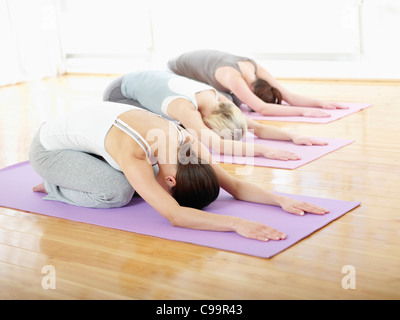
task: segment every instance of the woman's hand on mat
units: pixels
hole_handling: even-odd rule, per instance
[[[286,234],[259,222],[250,221],[241,219],[239,223],[237,224],[235,229],[236,233],[242,236],[250,239],[254,239],[262,241],[277,240],[282,240],[286,238]]]
[[[326,109],[347,109],[349,108],[338,103],[328,102],[324,102],[322,103],[321,104],[321,108]]]
[[[308,146],[319,145],[327,145],[328,143],[309,137],[307,137],[299,135],[296,135],[292,137],[292,141],[297,145],[304,145]]]
[[[299,160],[302,158],[301,157],[291,152],[285,150],[274,148],[268,147],[264,147],[262,152],[262,156],[269,159],[280,160],[285,160],[283,161],[292,160]]]
[[[331,115],[319,109],[307,108],[306,107],[302,114],[302,116],[309,117],[319,118],[323,118],[330,117]]]
[[[281,208],[287,212],[303,216],[306,212],[319,215],[323,215],[329,212],[330,211],[326,209],[316,205],[301,201],[300,201],[286,197],[282,197],[279,201]]]

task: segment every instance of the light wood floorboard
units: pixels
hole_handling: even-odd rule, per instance
[[[274,126],[288,128],[318,137],[354,138],[354,143],[295,170],[285,170],[255,167],[249,174],[240,177],[277,191],[298,194],[362,202],[361,206],[342,217],[271,259],[263,259],[225,251],[151,237],[4,208],[0,208],[0,299],[400,299],[400,252],[399,248],[400,204],[400,82],[388,82],[281,80],[287,87],[298,93],[326,100],[374,103],[373,107],[329,124],[318,124],[271,122]],[[59,77],[0,88],[0,168],[26,160],[31,139],[41,123],[50,117],[74,109],[87,102],[101,99],[102,91],[116,75],[67,75]],[[53,265],[56,269],[56,290],[44,290],[41,285],[43,275],[41,271],[44,265]],[[355,266],[356,274],[356,289],[343,289],[341,283],[343,277],[342,268],[347,265]],[[229,173],[235,174],[236,165],[222,164]]]

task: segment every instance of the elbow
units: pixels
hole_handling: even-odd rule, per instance
[[[270,116],[273,114],[268,110],[265,109],[261,110],[261,112],[258,112],[263,116]]]
[[[223,190],[224,188],[233,198],[237,200],[241,200],[240,191],[240,187],[241,181],[236,178],[232,178],[232,179],[227,187],[223,186]]]
[[[160,212],[163,217],[167,219],[171,226],[175,226],[173,227],[179,226],[179,220],[175,211],[168,210],[168,212]]]
[[[276,112],[273,112],[276,110],[274,110],[275,108],[266,107],[264,108],[263,108],[258,111],[255,112],[257,112],[263,116],[271,116],[275,115]]]
[[[258,105],[250,108],[253,110],[253,111],[259,113],[260,115],[267,116],[272,114],[273,113],[274,113],[276,106],[268,104],[269,103],[263,103],[262,105]]]
[[[169,217],[168,220],[171,225],[171,226],[175,227],[179,227],[182,225],[179,222],[179,218],[178,220],[176,216],[171,216],[173,217]]]
[[[180,225],[179,213],[180,207],[179,205],[174,205],[170,207],[166,206],[160,210],[158,210],[158,213],[170,223],[170,225],[174,226],[175,227],[179,227]]]
[[[167,218],[167,219],[171,225],[171,226],[176,227],[184,227],[184,223],[182,215],[180,215],[175,212],[175,213],[170,214]]]
[[[282,101],[286,102],[289,106],[295,105],[296,103],[296,95],[292,93],[286,93],[286,94],[282,96]]]

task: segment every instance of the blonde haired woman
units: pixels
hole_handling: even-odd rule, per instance
[[[326,144],[316,140],[269,126],[262,125],[244,116],[240,109],[224,96],[219,94],[216,89],[206,84],[164,71],[147,70],[149,71],[138,71],[129,73],[113,81],[105,91],[103,99],[107,101],[129,104],[147,109],[168,119],[177,121],[194,134],[208,147],[221,154],[244,156],[260,156],[280,160],[299,160],[298,156],[290,152],[261,145],[249,146],[240,140],[244,137],[248,129],[254,130],[255,135],[263,139],[290,140],[297,144],[304,144],[308,145],[317,144]]]

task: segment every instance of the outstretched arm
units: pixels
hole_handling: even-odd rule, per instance
[[[235,197],[236,199],[256,203],[279,206],[287,212],[299,215],[304,215],[306,211],[313,214],[322,215],[327,213],[330,211],[318,206],[279,195],[266,190],[255,184],[232,177],[233,176],[227,177],[229,174],[219,167],[214,169],[220,179],[221,187],[223,188]]]
[[[222,72],[223,68],[219,68],[220,72],[215,74],[221,85],[228,89],[233,93],[244,103],[252,109],[262,115],[269,116],[298,116],[321,117],[329,117],[330,115],[320,110],[314,110],[311,108],[307,108],[297,107],[295,108],[287,106],[268,103],[265,102],[256,96],[242,76],[237,70],[230,70],[233,68],[226,69]]]
[[[183,99],[178,107],[176,104],[173,108],[169,108],[169,115],[183,124],[183,126],[208,147],[218,154],[253,157],[263,157],[271,159],[287,161],[288,160],[299,160],[300,158],[296,155],[288,151],[269,147],[264,145],[247,143],[242,141],[223,139],[215,132],[205,125],[200,113],[196,110],[185,104],[190,103]]]
[[[197,149],[200,156],[211,164],[218,177],[221,187],[229,193],[236,199],[256,203],[279,206],[287,212],[299,215],[304,215],[305,212],[321,215],[329,212],[329,211],[321,207],[311,204],[293,199],[270,192],[253,183],[238,179],[230,175],[212,160],[212,156],[204,145],[195,141],[193,143],[195,150]]]
[[[124,158],[119,161],[120,166],[128,180],[136,192],[152,207],[171,223],[171,225],[185,228],[218,231],[234,231],[237,223],[237,219],[233,217],[214,214],[191,208],[180,206],[174,198],[163,188],[157,182],[154,178],[154,174],[152,169],[147,160],[138,159],[133,156]]]
[[[242,236],[263,241],[268,241],[269,239],[278,240],[284,239],[286,235],[278,230],[257,222],[247,220],[240,218],[227,215],[221,215],[208,212],[187,207],[180,206],[172,196],[157,183],[150,165],[144,160],[135,159],[134,157],[128,157],[120,161],[120,165],[128,180],[139,195],[151,206],[170,222],[173,226],[192,229],[216,231],[228,231],[235,232]]]
[[[248,129],[254,130],[254,134],[258,137],[262,139],[278,140],[283,141],[293,141],[293,143],[300,145],[309,145],[307,146],[316,145],[326,145],[327,143],[318,140],[310,137],[306,137],[300,134],[271,126],[262,124],[251,119],[247,117]]]
[[[267,103],[262,100],[255,95],[250,89],[244,79],[238,74],[228,78],[225,85],[244,103],[252,109],[262,115],[269,116],[299,116],[322,117],[329,117],[330,115],[320,110],[315,110],[307,108],[298,107],[294,108],[289,106]]]
[[[307,107],[319,107],[325,109],[343,109],[348,107],[343,107],[336,103],[322,101],[290,92],[289,90],[284,87],[264,68],[261,65],[257,64],[257,77],[266,81],[272,86],[278,89],[282,94],[283,100],[292,106]]]

